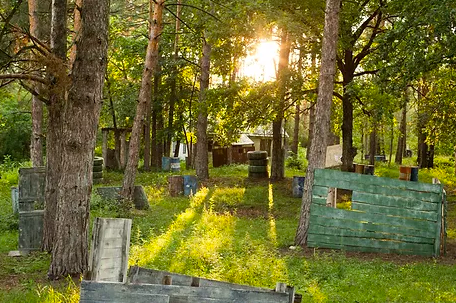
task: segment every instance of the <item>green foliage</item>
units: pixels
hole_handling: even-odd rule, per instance
[[[296,155],[291,152],[290,151],[290,155],[286,158],[285,163],[286,167],[288,168],[300,170],[304,170],[307,166],[306,151],[303,147],[298,147],[298,154]]]
[[[1,89],[0,96],[0,159],[3,159],[5,156],[10,155],[12,160],[19,161],[29,159],[29,151],[31,128],[31,117],[29,107],[29,98],[26,98],[25,92],[16,86]]]

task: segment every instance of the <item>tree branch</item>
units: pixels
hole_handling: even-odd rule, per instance
[[[35,96],[41,101],[47,105],[51,105],[50,104],[49,100],[45,98],[34,89],[31,87],[27,85],[22,81],[20,81],[20,85],[26,90],[32,94],[34,96]]]
[[[370,74],[374,75],[380,70],[376,69],[378,70],[366,71],[365,71],[357,73],[354,74],[353,77],[358,77],[363,75]]]
[[[168,6],[177,6],[177,5],[189,7],[196,9],[212,17],[216,20],[220,22],[222,22],[221,20],[211,13],[199,7],[193,5],[187,4],[180,3],[182,4],[176,3],[173,3],[165,5],[165,9],[167,5]]]
[[[35,75],[25,74],[0,74],[0,80],[8,79],[8,80],[12,79],[21,80],[28,80],[38,82],[47,85],[51,84],[50,83],[49,81],[41,77]]]

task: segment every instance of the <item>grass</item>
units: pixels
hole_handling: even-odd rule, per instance
[[[144,186],[150,202],[150,209],[146,211],[133,211],[130,215],[133,219],[130,258],[129,263],[147,267],[250,285],[273,288],[278,281],[294,285],[303,297],[303,302],[456,302],[456,267],[447,259],[409,258],[370,254],[352,254],[323,250],[303,250],[292,246],[299,216],[301,200],[291,196],[291,176],[305,173],[301,170],[287,170],[287,180],[270,184],[267,180],[247,180],[247,166],[239,165],[211,169],[211,179],[203,184],[197,194],[191,197],[170,197],[167,193],[167,177],[172,173],[139,173],[137,183]],[[48,254],[38,253],[25,257],[15,258],[7,257],[7,252],[17,248],[17,219],[11,216],[10,186],[14,185],[14,171],[8,181],[0,178],[0,302],[78,302],[78,281],[66,280],[52,283],[46,280],[46,273],[50,260]],[[420,170],[420,180],[429,181],[435,176],[447,185],[449,196],[449,241],[454,242],[456,238],[456,197],[454,193],[454,169],[444,166],[431,170]],[[99,201],[95,201],[90,217],[101,216],[110,217],[123,215],[114,207],[108,207]],[[399,167],[383,164],[376,166],[376,174],[397,178]],[[118,173],[107,173],[105,185],[119,185],[123,176]],[[182,174],[194,174],[192,170]]]

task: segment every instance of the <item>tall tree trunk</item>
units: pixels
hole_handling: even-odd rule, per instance
[[[308,137],[308,141],[306,151],[306,159],[309,160],[309,153],[313,139],[313,130],[315,123],[315,104],[310,105],[309,116],[309,122]],[[314,46],[312,49],[311,60],[311,73],[314,74],[316,73],[316,55],[317,51]]]
[[[208,157],[207,124],[208,126],[206,92],[209,86],[210,64],[211,46],[204,38],[201,65],[200,90],[197,124],[197,137],[195,161],[196,174],[199,180],[205,180],[209,178]]]
[[[52,0],[51,12],[50,46],[57,67],[48,67],[49,73],[54,79],[50,88],[48,111],[48,119],[46,145],[46,175],[45,198],[44,224],[43,227],[43,250],[51,252],[53,248],[54,238],[55,233],[54,229],[56,218],[57,204],[59,192],[58,187],[62,171],[62,146],[58,143],[63,132],[62,125],[63,100],[66,88],[62,83],[67,82],[61,77],[66,77],[66,71],[64,62],[66,61],[66,42],[67,38],[66,31],[67,0]]]
[[[174,134],[176,130],[174,128],[174,113],[176,102],[178,102],[177,89],[177,78],[178,74],[177,63],[179,54],[179,50],[178,46],[179,42],[180,20],[181,8],[181,0],[179,0],[177,4],[176,13],[175,35],[174,46],[173,63],[171,79],[170,88],[170,94],[169,105],[168,120],[167,135],[165,151],[166,155],[169,156]]]
[[[291,44],[289,38],[288,29],[282,28],[279,56],[279,62],[277,71],[278,75],[278,79],[277,79],[279,87],[276,111],[276,115],[272,123],[273,133],[273,148],[272,152],[271,175],[271,180],[280,180],[284,178],[284,150],[282,142],[284,133],[282,125],[283,125],[286,93],[290,76],[288,68]]]
[[[299,136],[300,116],[300,105],[298,102],[295,107],[294,127],[293,136],[293,143],[291,147],[291,150],[295,156],[298,154]]]
[[[43,113],[43,106],[41,102],[35,94],[32,98],[32,132],[30,150],[31,161],[33,167],[40,166],[44,166],[43,155],[43,137],[42,133]],[[45,35],[42,34],[43,29],[41,29],[42,25],[39,18],[38,13],[39,5],[38,0],[29,0],[28,3],[29,16],[30,30],[30,34],[35,37],[41,40]],[[39,94],[41,90],[41,84],[35,84],[34,88]]]
[[[151,163],[153,167],[157,168],[161,168],[161,159],[163,155],[163,147],[161,137],[158,136],[162,132],[163,128],[162,104],[158,94],[160,94],[159,90],[161,79],[158,69],[154,76],[154,93],[152,111],[152,129],[151,152]],[[156,68],[159,69],[159,66]]]
[[[373,128],[370,134],[370,138],[369,143],[370,143],[369,148],[369,163],[370,165],[374,165],[375,163],[375,158],[377,146],[377,123],[375,120],[372,125],[372,129]]]
[[[295,243],[302,246],[306,244],[308,232],[314,172],[315,168],[323,168],[325,164],[327,139],[330,131],[330,121],[332,98],[334,85],[335,67],[339,22],[340,0],[326,0],[325,21],[322,46],[322,54],[319,81],[317,104],[316,105],[316,117],[315,126],[313,129],[313,137],[321,139],[312,141],[309,158],[309,162],[304,186],[305,190],[303,195],[300,218],[295,239]]]
[[[344,74],[344,93],[342,102],[343,108],[342,136],[342,171],[353,171],[353,160],[356,153],[353,146],[353,109],[352,96],[348,91],[347,86],[352,82],[353,78],[351,76],[347,79]]]
[[[395,158],[395,163],[400,164],[402,164],[403,158],[405,154],[406,146],[406,138],[407,124],[406,126],[407,120],[407,101],[408,97],[407,96],[407,91],[405,94],[405,102],[404,102],[401,116],[400,129],[400,133],[398,137],[398,141],[396,153]]]
[[[164,5],[165,0],[157,0],[159,1],[150,2],[150,29],[149,40],[146,52],[145,66],[143,72],[140,91],[138,99],[138,104],[136,109],[136,113],[130,138],[129,153],[127,164],[125,170],[121,194],[125,200],[133,200],[134,185],[139,159],[140,138],[143,126],[143,121],[145,116],[147,104],[152,96],[152,78],[154,75],[158,62],[158,55],[159,39],[161,35],[163,27],[162,20]],[[152,14],[152,6],[154,8]]]
[[[107,60],[108,32],[109,0],[84,0],[82,11],[82,28],[80,37],[76,42],[77,52],[71,75],[71,84],[62,117],[63,132],[60,137],[62,156],[62,173],[57,186],[59,192],[57,203],[54,242],[52,253],[52,259],[48,274],[49,278],[58,278],[82,274],[87,269],[88,257],[88,238],[89,204],[92,187],[92,177],[93,155],[96,138],[96,134],[102,103],[102,93]]]

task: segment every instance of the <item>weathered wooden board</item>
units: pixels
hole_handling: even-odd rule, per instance
[[[84,294],[84,298],[87,297],[86,293],[90,293],[90,298],[95,301],[80,301],[83,302],[100,302],[98,300],[106,300],[110,298],[116,298],[116,294],[127,294],[156,295],[169,296],[169,303],[209,302],[224,303],[240,302],[247,303],[288,303],[289,297],[287,293],[271,292],[264,292],[256,291],[214,287],[197,287],[169,285],[145,284],[129,284],[106,282],[82,281],[81,286],[81,293]],[[122,301],[127,303],[137,301]]]
[[[316,205],[311,205],[311,213],[315,216],[319,216],[334,219],[350,220],[360,222],[374,222],[378,224],[382,224],[401,227],[407,229],[419,230],[425,233],[432,231],[435,237],[436,224],[432,222],[428,221],[420,220],[416,220],[400,217],[394,216],[390,216],[379,214],[375,214],[357,211],[353,211],[341,209],[336,209],[332,208],[328,209],[326,206]]]
[[[439,185],[395,180],[366,175],[362,175],[331,170],[316,170],[314,182],[308,241],[308,247],[332,248],[361,251],[390,252],[433,256],[438,256],[440,252],[442,221],[443,186]],[[325,195],[330,187],[342,188],[353,191],[352,197],[351,210],[336,209],[325,207],[326,201]]]
[[[401,197],[388,196],[384,195],[380,195],[369,193],[353,191],[352,198],[352,202],[360,202],[367,203],[375,205],[396,207],[421,211],[427,211],[436,212],[439,206],[439,203],[433,203],[424,201],[417,199],[409,199]]]
[[[92,237],[92,242],[89,259],[89,271],[88,276],[95,281],[102,281],[125,282],[126,280],[128,265],[128,260],[130,241],[131,225],[132,221],[127,219],[96,218],[94,222]]]
[[[131,266],[128,275],[128,283],[153,284],[163,284],[164,277],[169,275],[172,279],[172,284],[180,286],[192,286],[193,280],[198,279],[199,287],[224,287],[236,289],[253,290],[257,291],[272,292],[272,290],[263,288],[254,287],[246,285],[237,284],[214,280],[201,278],[197,278],[192,276],[151,269],[144,268],[136,266]]]
[[[19,177],[18,186],[19,194],[18,198],[19,206],[19,211],[31,211],[37,208],[44,208],[45,184],[45,167],[35,167],[33,168],[19,168]]]
[[[27,252],[35,250],[40,250],[41,248],[43,232],[43,228],[44,210],[37,210],[35,211],[20,211],[19,214],[19,242],[18,240],[19,251]]]
[[[347,182],[351,182],[355,184],[371,185],[374,184],[379,186],[386,187],[402,189],[409,191],[425,192],[441,194],[443,187],[441,184],[435,184],[416,182],[412,182],[394,179],[375,176],[367,175],[356,174],[348,172],[343,172],[335,170],[329,170],[316,169],[315,172],[315,179],[338,180],[342,180]]]

